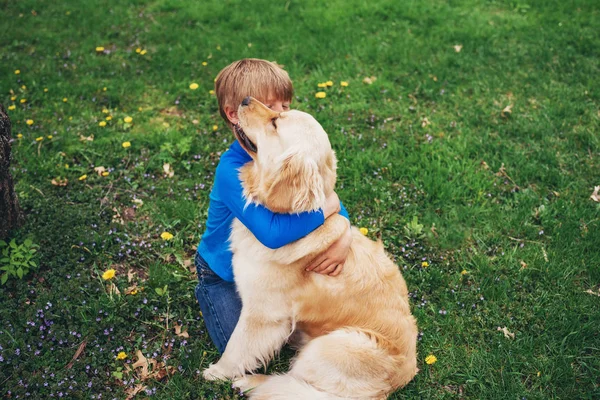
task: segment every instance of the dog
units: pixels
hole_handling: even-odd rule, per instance
[[[336,277],[305,271],[307,264],[332,244],[348,229],[349,222],[339,214],[326,219],[323,225],[305,237],[278,249],[270,249],[261,244],[240,221],[234,220],[230,237],[235,280],[243,304],[240,319],[220,360],[203,371],[206,380],[231,380],[252,399],[385,399],[393,391],[406,385],[417,374],[416,345],[418,332],[416,322],[410,311],[407,286],[398,268],[386,254],[381,241],[374,242],[352,226],[353,241],[342,272]],[[335,187],[337,162],[326,133],[318,122],[309,114],[299,111],[274,112],[254,98],[245,98],[238,110],[239,124],[234,130],[237,139],[253,159],[239,170],[247,204],[261,204],[277,213],[295,213],[320,210]],[[268,363],[293,334],[300,338],[299,350],[288,373],[281,375],[246,374]]]

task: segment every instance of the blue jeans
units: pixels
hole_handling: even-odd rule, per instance
[[[224,280],[211,270],[206,261],[196,252],[195,261],[199,283],[195,290],[195,294],[200,306],[208,333],[220,353],[223,353],[240,316],[242,304],[234,282],[229,282]]]

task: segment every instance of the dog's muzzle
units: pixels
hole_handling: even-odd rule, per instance
[[[234,127],[234,131],[239,141],[243,143],[247,149],[251,151],[256,153],[257,152],[257,148],[255,144],[249,139],[241,127],[238,122]],[[249,99],[249,97],[245,99],[244,100]]]

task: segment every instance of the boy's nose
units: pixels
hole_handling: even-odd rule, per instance
[[[242,100],[242,101],[241,105],[244,106],[248,106],[250,104],[251,98],[250,96],[247,97]]]

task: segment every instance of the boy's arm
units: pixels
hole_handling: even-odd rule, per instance
[[[304,237],[324,223],[325,217],[323,210],[312,212],[305,212],[297,214],[286,214],[274,213],[262,205],[250,204],[246,207],[246,200],[243,195],[243,189],[236,170],[235,173],[219,174],[218,180],[219,196],[235,217],[239,219],[255,236],[263,245],[272,249],[278,248]],[[347,212],[339,212],[347,218]],[[345,210],[340,202],[340,210]]]

